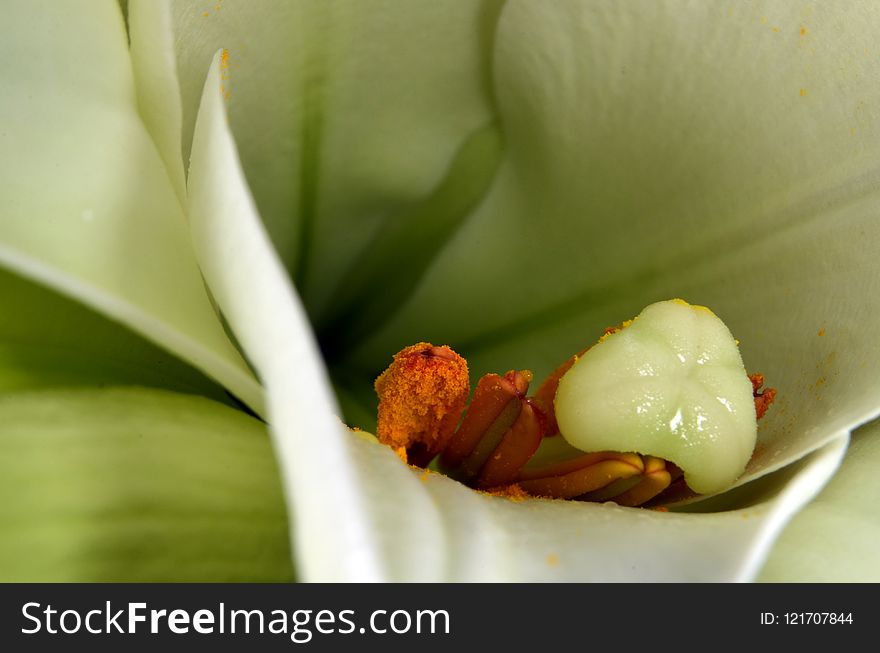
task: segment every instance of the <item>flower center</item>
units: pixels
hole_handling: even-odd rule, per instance
[[[374,385],[379,398],[377,433],[381,442],[395,449],[407,463],[422,468],[434,462],[440,471],[475,489],[518,497],[529,496],[592,501],[613,501],[622,506],[641,506],[651,502],[658,504],[687,491],[683,470],[659,456],[626,451],[582,452],[562,441],[556,417],[555,400],[560,380],[590,348],[581,351],[554,370],[531,397],[528,393],[533,376],[529,370],[512,370],[503,375],[487,374],[478,381],[471,404],[465,409],[470,390],[466,361],[449,347],[420,343],[398,351],[388,369],[379,376]],[[776,397],[775,389],[763,389],[763,374],[750,374],[755,419],[762,418]],[[631,325],[629,321],[618,327],[607,329],[599,342]],[[537,454],[541,451],[557,449],[556,455]]]

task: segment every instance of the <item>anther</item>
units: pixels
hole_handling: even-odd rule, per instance
[[[469,392],[469,379],[466,361],[447,346],[437,347],[428,343],[418,343],[401,351],[394,356],[392,364],[376,379],[375,388],[379,398],[377,433],[381,442],[406,455],[407,462],[420,466],[427,465],[446,445],[453,433],[466,404]]]
[[[457,432],[453,435],[441,457],[441,467],[453,477],[480,487],[493,487],[510,483],[538,448],[544,432],[544,415],[526,396],[532,377],[531,371],[509,371],[502,377],[495,374],[486,375],[479,381],[472,401]]]

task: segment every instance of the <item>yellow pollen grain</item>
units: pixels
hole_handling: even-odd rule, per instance
[[[807,89],[802,87],[799,92],[801,98],[802,97],[806,97],[807,93]]]
[[[597,344],[602,342],[612,335],[617,333],[627,328],[633,324],[636,318],[623,321],[619,326],[606,327],[602,335],[597,342]],[[575,363],[579,359],[579,355],[575,355]]]
[[[824,328],[820,328],[817,333],[818,337],[822,337],[826,334],[826,330]]]
[[[552,567],[558,565],[560,561],[559,556],[553,553],[551,553],[546,556],[545,560],[547,565]]]
[[[807,32],[807,28],[804,26],[802,26],[799,32],[801,37],[802,37],[806,36]]]
[[[692,304],[680,298],[674,298],[672,301],[677,304],[687,307],[706,312],[714,316],[714,312],[706,306],[702,305]]]
[[[514,483],[509,485],[492,488],[484,490],[481,490],[482,493],[491,496],[504,498],[517,503],[532,498],[520,485]]]
[[[781,30],[781,28],[777,26],[773,26],[771,30],[775,33],[779,33]]]

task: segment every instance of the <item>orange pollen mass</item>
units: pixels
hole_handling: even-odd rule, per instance
[[[753,394],[757,419],[761,419],[766,413],[775,400],[777,394],[777,390],[773,388],[761,388],[764,384],[764,375],[759,373],[748,375],[753,387]]]
[[[391,364],[375,381],[375,389],[379,397],[377,433],[380,441],[396,449],[403,448],[416,465],[419,459],[435,455],[445,446],[455,429],[467,401],[470,389],[467,361],[447,346],[437,346],[423,342],[403,349],[395,355]]]

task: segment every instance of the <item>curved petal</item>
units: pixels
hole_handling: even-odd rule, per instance
[[[5,90],[0,107],[0,213],[0,264],[67,294],[108,315],[181,356],[222,383],[256,409],[260,406],[262,390],[226,335],[208,297],[193,255],[185,218],[165,168],[138,115],[124,28],[118,4],[111,1],[77,4],[15,1],[4,6],[0,43],[0,74]]]
[[[603,582],[744,581],[753,579],[779,532],[792,515],[805,505],[834,472],[847,447],[845,433],[785,473],[785,478],[750,497],[751,503],[737,509],[707,514],[666,513],[601,504],[535,499],[517,501],[476,492],[440,474],[409,468],[388,448],[363,435],[352,443],[364,470],[362,490],[371,501],[380,549],[388,562],[390,578],[397,580],[444,581],[599,581]]]
[[[845,433],[791,470],[747,508],[713,515],[672,514],[583,503],[534,500],[519,503],[475,492],[445,477],[407,467],[393,452],[365,434],[353,434],[332,415],[335,408],[319,356],[301,308],[261,226],[238,163],[220,92],[222,58],[218,53],[207,82],[195,135],[189,187],[191,215],[199,256],[212,289],[235,332],[267,383],[271,427],[283,466],[291,508],[296,517],[297,555],[305,580],[692,580],[749,579],[754,575],[776,534],[793,512],[809,500],[834,471],[846,447]]]
[[[759,580],[791,582],[880,582],[880,550],[876,544],[880,539],[880,520],[877,508],[877,498],[880,494],[880,476],[877,471],[880,460],[880,422],[874,422],[853,433],[851,445],[839,471],[817,498],[795,517],[782,533],[760,575]]]
[[[306,579],[380,580],[383,576],[373,543],[365,502],[358,486],[359,473],[345,442],[339,438],[338,410],[302,307],[260,221],[241,168],[227,119],[223,100],[221,63],[224,53],[217,53],[209,71],[194,136],[188,187],[189,210],[196,250],[208,283],[223,312],[266,385],[271,430],[282,469],[289,507],[298,524],[293,533],[301,575]]]
[[[0,496],[0,577],[4,581],[276,581],[292,579],[282,496],[276,466],[264,427],[258,420],[206,399],[153,390],[110,388],[99,390],[60,390],[14,393],[0,396]]]
[[[497,37],[495,83],[507,146],[505,161],[488,196],[431,269],[411,300],[382,332],[363,345],[349,374],[374,375],[401,343],[425,340],[450,344],[468,358],[475,374],[512,368],[531,368],[539,378],[615,324],[655,301],[677,296],[712,308],[742,342],[744,361],[780,390],[780,406],[761,426],[758,453],[743,481],[779,468],[880,411],[880,355],[874,329],[880,309],[880,277],[873,272],[880,249],[878,157],[880,153],[880,88],[874,82],[880,69],[875,33],[880,21],[880,7],[871,3],[814,6],[808,3],[688,4],[661,2],[645,7],[629,3],[560,1],[548,5],[512,0],[503,11]]]
[[[483,0],[440,5],[430,0],[366,0],[355,2],[227,1],[195,3],[183,0],[166,3],[167,11],[154,6],[156,0],[146,0],[149,11],[138,12],[140,2],[132,2],[132,48],[152,51],[173,42],[177,71],[166,71],[163,78],[178,77],[186,161],[208,63],[219,48],[229,49],[230,63],[224,88],[229,98],[229,116],[247,178],[271,238],[305,298],[311,314],[330,319],[331,297],[345,283],[345,271],[358,266],[358,256],[366,260],[373,240],[394,237],[381,231],[386,225],[424,217],[424,203],[459,163],[459,151],[470,136],[495,120],[490,87],[489,54],[501,0]],[[439,223],[455,222],[464,211],[456,202],[428,206]],[[466,156],[465,166],[495,169],[497,147],[475,164]],[[156,84],[150,96],[164,96],[164,83],[155,75],[143,75],[138,84]],[[170,12],[174,35],[167,35],[163,11]],[[167,51],[155,56],[167,66]]]
[[[135,385],[165,388],[187,393],[202,394],[218,401],[230,401],[223,389],[183,362],[141,338],[124,327],[101,316],[81,305],[35,283],[0,269],[0,306],[16,308],[0,312],[0,394],[16,390],[65,386]]]

